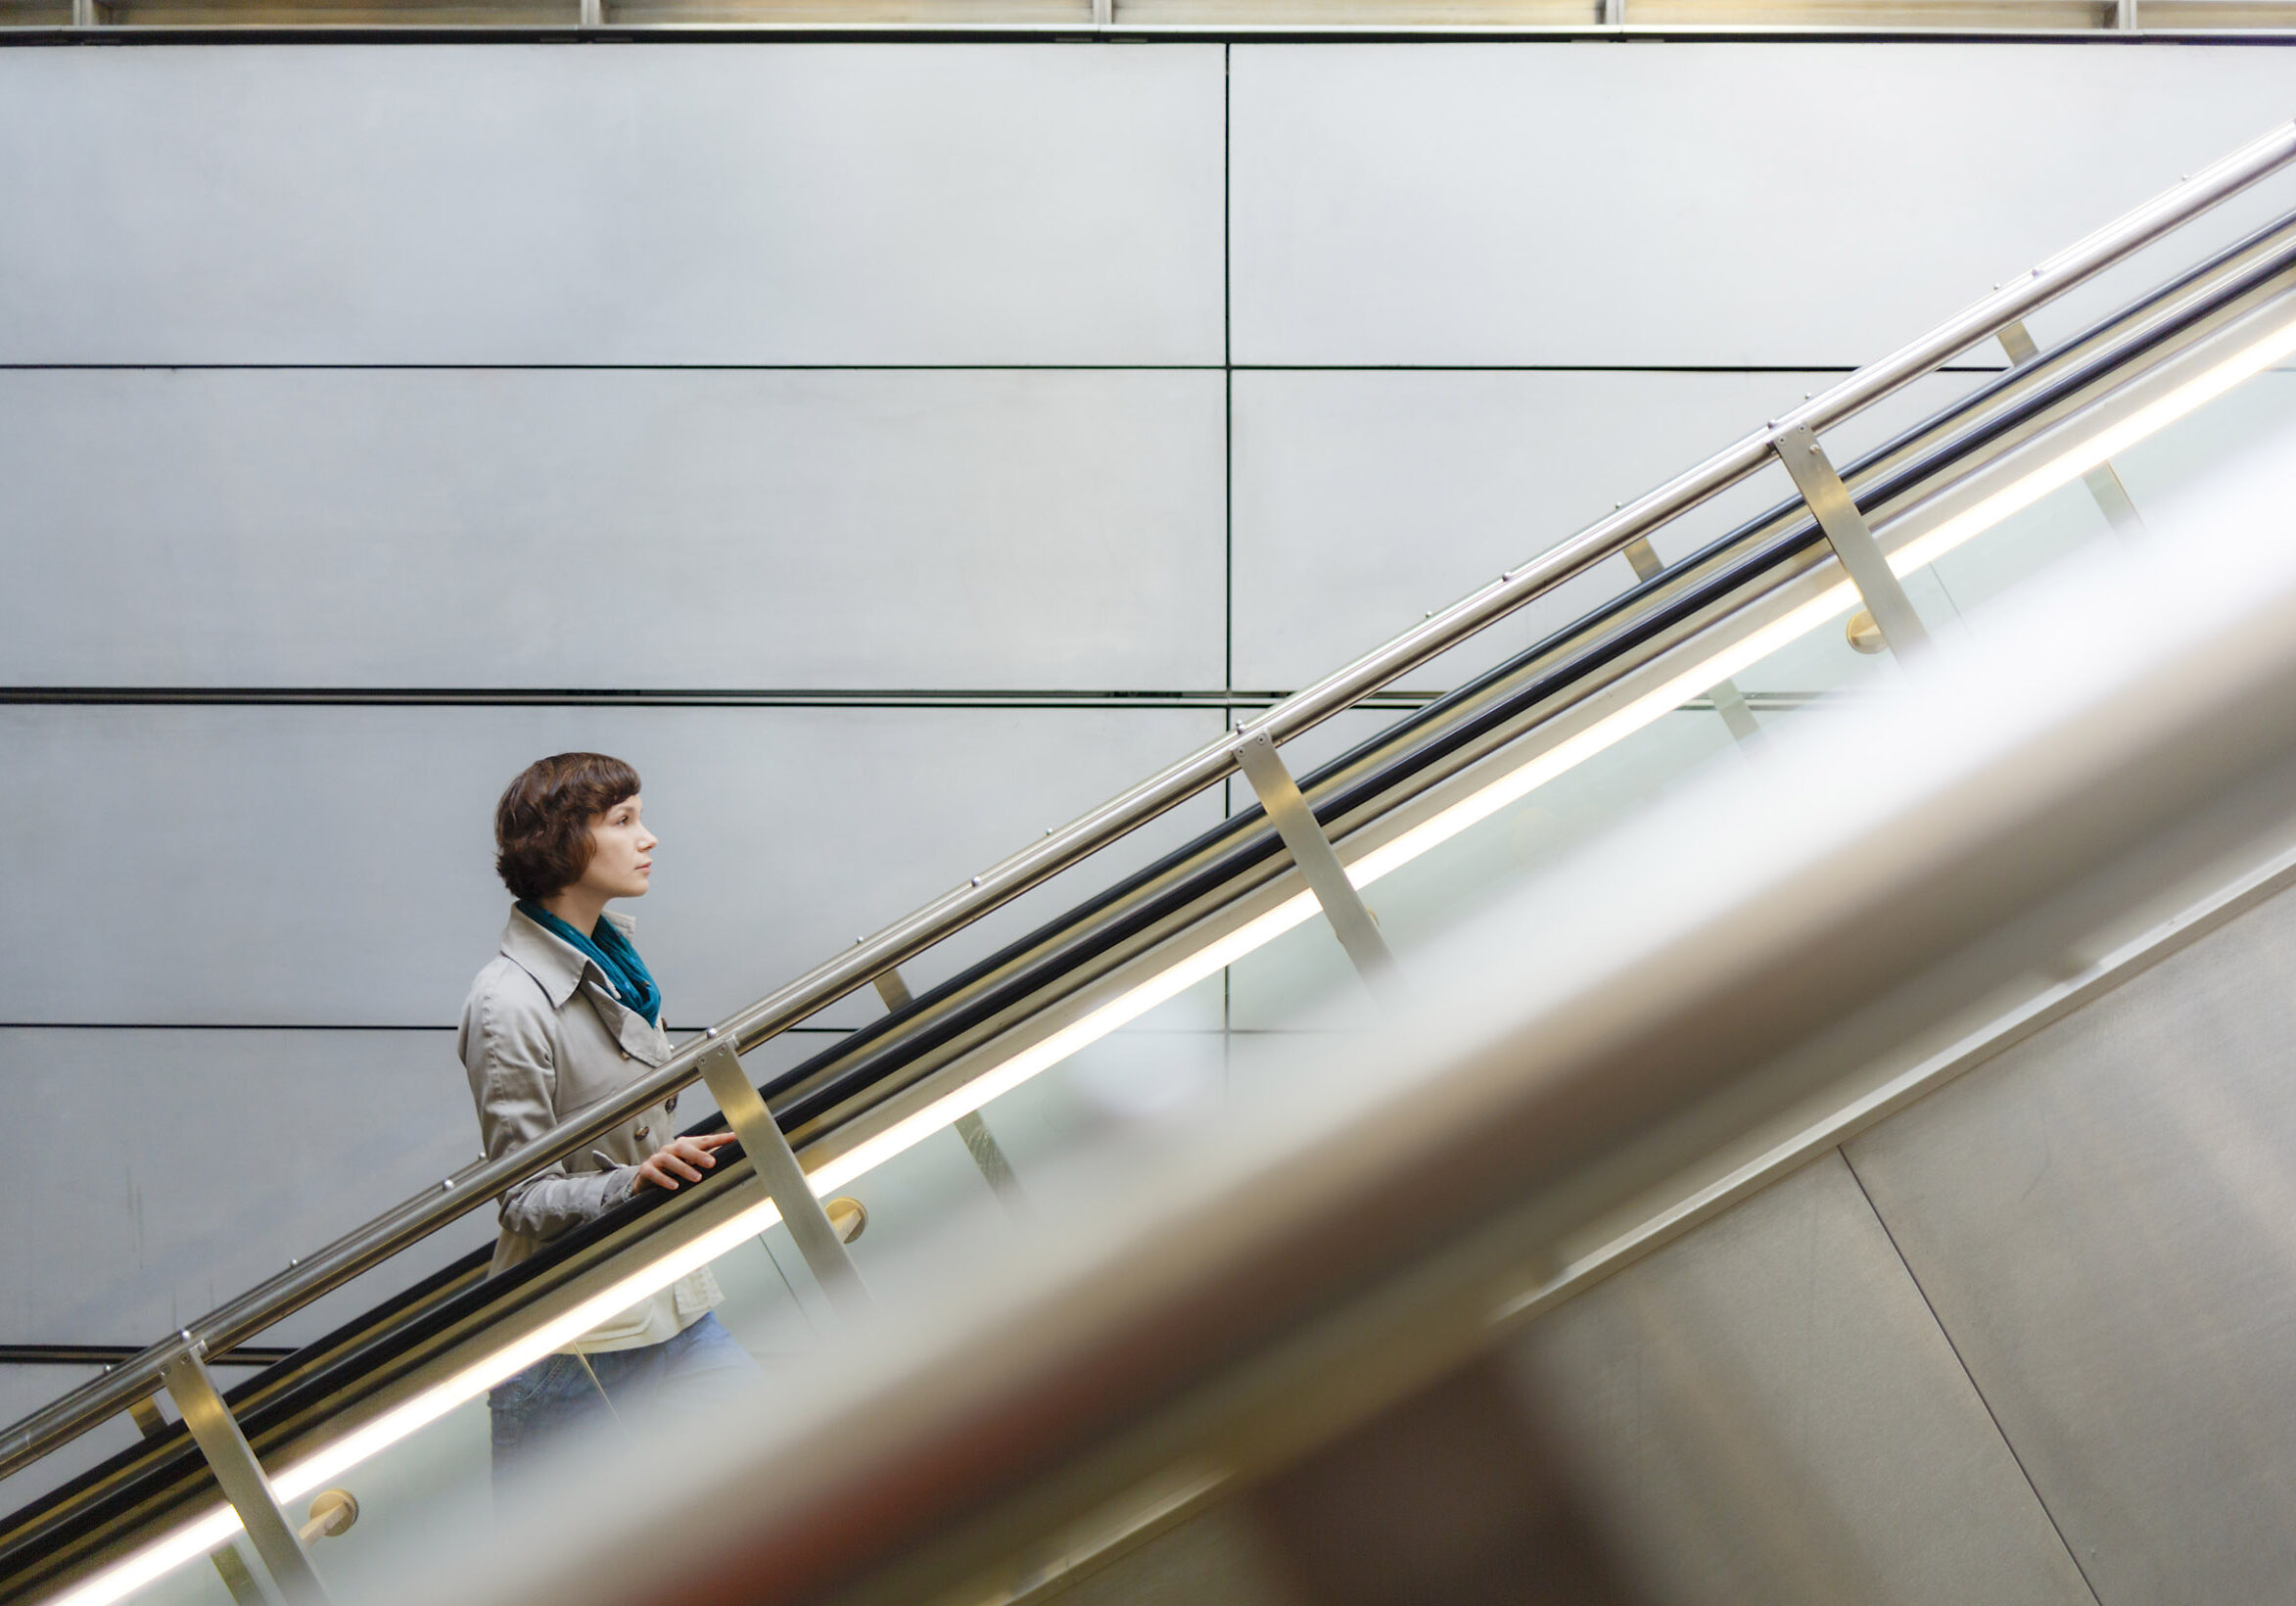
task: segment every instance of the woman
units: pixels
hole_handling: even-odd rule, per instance
[[[522,1147],[572,1113],[609,1097],[671,1056],[657,985],[631,942],[634,922],[606,904],[647,892],[656,838],[643,827],[639,778],[627,763],[591,752],[540,759],[511,782],[495,810],[496,869],[516,900],[496,958],[478,973],[464,1008],[458,1039],[489,1158]],[[490,1395],[494,1472],[498,1482],[547,1437],[578,1422],[611,1413],[623,1420],[704,1400],[716,1390],[755,1372],[754,1362],[711,1313],[722,1297],[706,1267],[688,1275],[493,1389]],[[614,1127],[590,1149],[513,1185],[501,1199],[493,1273],[532,1255],[544,1242],[652,1188],[671,1190],[700,1180],[731,1134],[676,1137],[673,1096]]]

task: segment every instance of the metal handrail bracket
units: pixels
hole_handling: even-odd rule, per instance
[[[1237,744],[1239,762],[1268,817],[1283,839],[1346,954],[1368,986],[1385,990],[1396,976],[1395,961],[1373,916],[1347,874],[1323,828],[1266,731],[1242,737]]]

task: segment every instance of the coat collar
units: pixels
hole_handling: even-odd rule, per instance
[[[563,1008],[586,975],[594,977],[600,988],[608,985],[607,978],[594,961],[543,927],[514,907],[501,938],[499,952],[530,973],[542,988],[553,1008]],[[602,918],[614,923],[627,939],[634,934],[634,921],[627,915],[608,909]]]
[[[514,908],[502,938],[499,952],[531,974],[544,992],[554,1010],[563,1009],[586,979],[590,980],[589,999],[607,1029],[627,1054],[651,1066],[665,1063],[671,1051],[664,1029],[612,998],[608,981],[598,965]],[[604,916],[629,939],[635,931],[633,918],[608,910]]]

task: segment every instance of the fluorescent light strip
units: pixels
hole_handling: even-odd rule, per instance
[[[236,1513],[227,1505],[209,1511],[186,1526],[174,1530],[53,1600],[52,1606],[106,1606],[172,1572],[178,1567],[222,1545],[241,1530]]]
[[[369,1456],[420,1429],[523,1367],[568,1346],[614,1315],[758,1236],[780,1218],[773,1203],[765,1200],[612,1284],[501,1349],[468,1365],[372,1422],[285,1469],[273,1481],[282,1500],[310,1493]]]
[[[762,1233],[779,1220],[777,1209],[766,1200],[605,1288],[531,1333],[462,1368],[361,1428],[272,1475],[273,1488],[283,1503],[309,1494],[359,1463],[440,1418],[529,1364],[558,1350],[617,1313]],[[227,1506],[207,1513],[55,1599],[52,1606],[107,1606],[186,1562],[215,1549],[242,1529],[236,1512]]]
[[[1935,561],[1974,536],[2029,506],[2121,451],[2185,416],[2296,351],[2296,314],[2277,328],[2207,371],[2046,461],[1910,543],[1891,557],[1892,570],[1902,575]]]
[[[1386,844],[1362,856],[1348,870],[1349,879],[1360,888],[1370,884],[1636,732],[1852,606],[1857,599],[1854,588],[1845,581],[1562,741]]]
[[[1312,894],[1302,892],[1011,1058],[826,1163],[809,1177],[816,1194],[830,1192],[913,1147],[926,1137],[1024,1082],[1300,923],[1317,912]]]
[[[506,1347],[470,1364],[362,1428],[287,1468],[273,1480],[282,1501],[302,1497],[653,1293],[773,1227],[780,1215],[768,1200],[614,1284]],[[1855,589],[1845,581],[1523,763],[1347,867],[1351,883],[1366,887],[1856,604]],[[808,1179],[817,1196],[834,1192],[1302,922],[1317,911],[1312,895],[1302,892],[817,1168]],[[2069,449],[1908,543],[1889,559],[1900,576],[1931,562],[2296,351],[2296,316],[2270,335],[2119,422]],[[242,1527],[227,1505],[195,1519],[53,1600],[52,1606],[107,1606],[226,1541]]]

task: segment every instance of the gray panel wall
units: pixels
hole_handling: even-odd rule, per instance
[[[321,1246],[361,1223],[360,1200],[404,1196],[421,1177],[442,1178],[475,1157],[467,1090],[448,1030],[0,1029],[12,1099],[45,1113],[46,1141],[11,1157],[24,1196],[70,1205],[40,1211],[39,1231],[8,1235],[0,1250],[0,1343],[131,1342],[170,1332],[284,1268],[287,1255]],[[492,1237],[487,1223],[471,1221],[376,1276],[366,1301],[326,1300],[295,1316],[269,1344],[316,1337],[362,1306]]]
[[[21,939],[0,948],[0,1072],[20,1106],[133,1124],[87,1172],[42,1170],[43,1122],[0,1142],[35,1242],[7,1267],[11,1340],[131,1343],[424,1184],[471,1142],[445,1029],[500,924],[485,814],[507,774],[541,751],[603,746],[639,762],[666,849],[642,929],[681,1025],[749,998],[1209,734],[1248,691],[1287,689],[1522,559],[2285,113],[2283,58],[2264,50],[2047,47],[1173,46],[276,47],[0,52],[0,147],[42,156],[0,166],[0,514],[10,577],[0,595],[0,761],[20,803],[0,868]],[[57,686],[143,688],[123,707],[27,704]],[[261,1156],[293,1143],[311,1160],[260,1177]],[[164,1140],[185,1123],[209,1136],[188,1163]],[[773,706],[679,706],[771,690]],[[478,689],[530,705],[442,704]]]
[[[1654,1600],[1697,1606],[1738,1602],[2078,1603],[2091,1599],[2080,1573],[1846,1163],[1832,1153],[1685,1241],[1672,1246],[1535,1323],[1515,1353],[1526,1383],[1548,1407],[1622,1560]]]
[[[2296,1031],[2296,897],[2284,893],[1849,1146],[1849,1154],[1913,1272],[2104,1601],[2269,1599],[2284,1593],[2296,1560],[2296,1392],[2285,1361],[2296,1342],[2296,1098],[2288,1068]]]
[[[48,155],[0,172],[0,208],[15,243],[0,276],[0,357],[10,361],[239,363],[1206,363],[1220,358],[1221,50],[1210,45],[1139,53],[975,49],[675,47],[596,53],[551,47],[343,49],[319,45],[216,52],[9,52],[0,57],[0,143]]]
[[[2296,1016],[2296,893],[2283,892],[1536,1322],[1518,1346],[1526,1379],[1570,1430],[1595,1503],[1658,1598],[1682,1601],[2094,1600],[2113,1606],[2160,1601],[2277,1599],[2295,1566],[2296,1397],[2286,1364],[2296,1326],[2296,1091],[2286,1071]]]
[[[1221,379],[1217,372],[950,370],[242,369],[19,370],[0,370],[0,478],[22,544],[0,605],[0,684],[227,686],[1041,688],[1154,689],[1220,683],[1224,485]],[[117,442],[128,461],[91,480],[86,452],[91,442]]]
[[[472,973],[492,955],[508,900],[492,874],[491,808],[502,782],[534,755],[587,745],[628,757],[647,781],[658,884],[633,911],[675,1026],[706,1025],[936,895],[1027,838],[1032,821],[1068,819],[1217,733],[1217,714],[1204,710],[806,708],[69,707],[0,706],[0,737],[32,803],[31,826],[0,852],[17,918],[43,940],[10,945],[0,960],[0,1020],[28,1024],[452,1025]],[[1212,823],[1208,800],[1160,825],[1155,841]],[[920,982],[956,962],[929,957],[916,969]]]
[[[1236,52],[1233,262],[1237,357],[1252,363],[1811,366],[1872,359],[2201,165],[2285,120],[2284,65],[2269,51],[1921,46],[1673,44],[1665,46],[1402,45],[1346,50],[1282,45]]]

